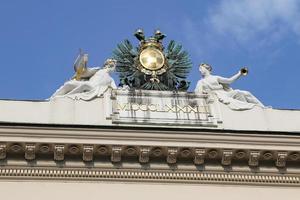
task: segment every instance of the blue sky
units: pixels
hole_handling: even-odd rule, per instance
[[[232,85],[232,87],[250,91],[265,104],[278,108],[287,108],[300,109],[300,10],[300,1],[294,0],[224,0],[180,1],[170,0],[162,1],[112,0],[108,1],[90,0],[53,0],[49,1],[31,0],[0,0],[0,56],[1,60],[0,99],[46,99],[62,84],[73,75],[72,65],[80,47],[89,54],[89,66],[95,66],[102,65],[103,61],[112,55],[112,51],[118,43],[127,38],[137,45],[137,42],[133,35],[134,30],[140,27],[144,29],[146,35],[151,36],[155,28],[160,28],[167,36],[165,43],[172,39],[182,44],[185,50],[189,52],[193,64],[193,68],[188,79],[192,82],[190,90],[194,89],[197,81],[200,77],[197,65],[202,62],[210,63],[213,67],[215,74],[227,77],[234,74],[243,66],[248,66],[250,73]],[[116,82],[119,76],[114,75]]]

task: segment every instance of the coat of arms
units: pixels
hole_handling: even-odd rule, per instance
[[[119,72],[121,86],[125,86],[136,89],[155,90],[176,90],[185,91],[189,88],[189,83],[186,79],[192,65],[188,53],[182,49],[182,46],[178,44],[173,40],[170,41],[166,49],[161,41],[167,36],[157,29],[152,37],[146,38],[142,29],[138,29],[135,33],[136,38],[140,41],[138,46],[134,47],[128,39],[118,45],[116,49],[113,52],[113,58],[117,60],[117,72]]]

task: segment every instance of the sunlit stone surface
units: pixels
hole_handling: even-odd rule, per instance
[[[300,110],[281,110],[256,106],[249,110],[235,111],[219,101],[215,95],[168,91],[114,90],[110,88],[100,97],[89,101],[60,98],[49,101],[28,101],[0,100],[0,184],[2,198],[11,199],[37,199],[70,198],[75,200],[84,198],[95,199],[103,198],[116,199],[193,199],[198,197],[210,199],[266,199],[270,197],[274,199],[295,199],[299,196],[300,176],[299,164],[300,160]]]

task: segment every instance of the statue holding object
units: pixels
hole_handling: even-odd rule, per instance
[[[91,68],[87,67],[88,54],[83,54],[81,51],[74,64],[75,74],[72,79],[64,83],[64,85],[59,88],[50,98],[50,100],[57,98],[67,97],[76,100],[82,99],[87,101],[100,96],[106,91],[108,87],[115,89],[117,88],[115,83],[113,79],[110,75],[115,70],[116,64],[116,60],[111,59],[107,59],[104,64],[102,68],[96,67]]]
[[[235,90],[230,87],[231,82],[232,83],[242,76],[248,74],[248,68],[243,68],[236,74],[229,78],[222,77],[220,76],[216,76],[211,74],[212,68],[209,64],[200,64],[199,70],[203,77],[197,84],[195,90],[196,93],[207,93],[212,92],[216,94],[220,102],[221,102],[229,106],[230,109],[235,110],[246,110],[251,109],[255,106],[265,107],[255,96],[253,96],[250,92],[246,91],[239,90]]]

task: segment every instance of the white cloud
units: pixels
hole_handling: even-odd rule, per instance
[[[285,33],[291,31],[297,34],[300,34],[299,24],[300,18],[299,12],[300,2],[296,0],[238,0],[240,1],[232,0],[223,0],[215,8],[211,10],[206,20],[207,24],[211,25],[219,34],[228,34],[233,36],[240,42],[247,42],[254,39],[258,36],[262,36],[267,37],[273,40],[278,39]]]
[[[199,47],[199,44],[206,45],[206,50],[216,47],[220,41],[225,42],[230,42],[236,45],[241,49],[252,50],[273,46],[289,35],[293,35],[300,36],[300,1],[296,0],[220,0],[218,3],[211,7],[207,15],[200,20],[194,20],[187,17],[183,24],[184,28],[187,33],[187,39],[192,47],[201,55],[203,52],[203,48]],[[198,47],[194,44],[197,43]]]

